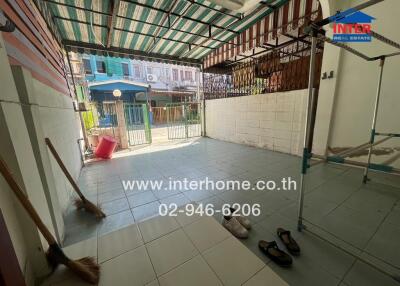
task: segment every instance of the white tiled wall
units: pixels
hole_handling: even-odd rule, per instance
[[[272,150],[291,154],[300,155],[302,148],[303,129],[305,117],[307,90],[299,90],[295,91],[284,92],[220,99],[206,101],[206,135],[212,138],[260,147]]]
[[[45,137],[49,137],[63,161],[71,175],[77,180],[79,176],[81,168],[81,161],[77,141],[80,136],[80,131],[79,114],[73,111],[72,99],[68,96],[59,93],[36,80],[33,80],[35,95],[38,102],[40,115],[40,120]],[[61,212],[65,211],[70,202],[73,191],[71,185],[52,156],[50,156],[51,160],[51,166],[60,204]]]

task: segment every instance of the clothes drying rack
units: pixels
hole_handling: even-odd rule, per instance
[[[347,15],[384,1],[385,0],[371,0],[343,12],[310,24],[306,29],[311,38],[310,71],[308,85],[307,113],[305,127],[301,173],[300,190],[298,206],[298,231],[307,231],[334,246],[383,273],[400,282],[400,277],[395,275],[377,263],[372,263],[359,254],[363,250],[351,245],[346,245],[346,242],[333,234],[328,232],[306,220],[303,216],[305,185],[305,181],[308,169],[322,163],[328,163],[343,164],[360,167],[364,168],[363,183],[368,183],[368,175],[370,170],[380,172],[395,174],[400,174],[400,169],[388,165],[372,163],[371,158],[374,147],[393,138],[400,137],[400,133],[385,133],[376,131],[376,126],[380,100],[384,66],[387,59],[396,56],[400,55],[400,44],[385,37],[371,30],[369,34],[372,38],[399,50],[397,52],[370,57],[359,51],[343,43],[334,41],[326,36],[323,27],[335,21],[340,15],[345,17]],[[379,62],[379,67],[378,82],[377,87],[371,128],[369,141],[331,156],[319,156],[312,153],[310,149],[312,145],[311,129],[314,116],[312,109],[315,103],[314,90],[314,86],[316,49],[318,40],[334,45],[351,53],[356,56],[361,58],[368,62]],[[368,155],[366,163],[347,159],[350,155],[368,148]],[[309,228],[304,224],[304,220],[311,224]],[[329,239],[325,238],[327,233],[330,237]],[[383,138],[375,140],[379,136]]]

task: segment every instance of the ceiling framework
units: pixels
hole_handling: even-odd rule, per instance
[[[316,0],[267,0],[261,1],[253,9],[242,14],[231,11],[205,0],[53,0],[37,0],[48,12],[54,23],[62,42],[68,50],[76,50],[93,53],[110,54],[121,56],[137,57],[144,59],[173,62],[179,64],[201,65],[210,66],[219,63],[215,57],[225,47],[242,52],[248,48],[252,48],[248,44],[248,37],[242,35],[250,29],[257,29],[257,25],[267,18],[272,17],[277,19],[270,28],[274,29],[285,24],[280,20],[285,10],[292,11],[292,7],[299,7],[298,14],[292,13],[290,17],[300,17],[309,11],[314,9]],[[257,41],[253,46],[261,46],[266,43]]]
[[[318,0],[292,0],[282,6],[276,7],[274,11],[230,40],[230,42],[221,45],[203,58],[203,65],[206,70],[214,66],[231,65],[247,59],[256,57],[275,48],[279,47],[281,43],[291,39],[295,41],[299,39],[301,40],[305,38],[304,28],[312,21],[321,20],[322,14]]]
[[[173,60],[177,63],[186,62],[201,64],[201,58],[220,46],[229,42],[229,38],[233,37],[268,14],[273,12],[275,5],[288,2],[290,0],[269,0],[259,4],[254,9],[243,14],[233,12],[204,0],[78,0],[74,1],[66,0],[38,0],[45,6],[54,22],[64,44],[70,48],[105,52],[109,51],[117,54],[134,56],[138,55],[155,59]],[[226,40],[221,40],[223,35]]]

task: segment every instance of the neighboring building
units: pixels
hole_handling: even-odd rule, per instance
[[[196,101],[197,88],[199,76],[199,69],[192,67],[162,63],[133,60],[126,58],[118,58],[93,55],[82,55],[71,52],[71,61],[72,67],[77,84],[84,86],[88,86],[93,85],[98,82],[121,80],[142,86],[145,84],[149,86],[147,94],[148,100],[152,107],[159,107],[171,102],[192,101]],[[137,97],[131,96],[129,101],[136,101]],[[140,101],[144,100],[141,97]]]

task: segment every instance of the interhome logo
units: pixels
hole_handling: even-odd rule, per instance
[[[329,18],[334,22],[333,29],[334,32],[333,41],[338,42],[371,42],[372,38],[370,34],[372,21],[376,19],[362,12],[352,9],[345,10],[347,11],[337,13],[337,14]]]

